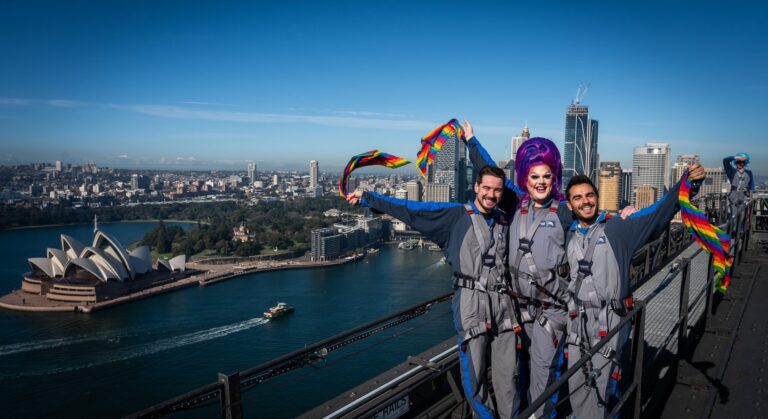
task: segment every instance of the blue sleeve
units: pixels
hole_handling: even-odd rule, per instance
[[[749,171],[748,171],[750,178],[750,186],[749,184],[750,191],[754,192],[755,191],[754,176],[751,170]]]
[[[412,228],[416,230],[441,247],[445,248],[454,225],[466,212],[463,204],[448,202],[420,202],[387,197],[371,192],[364,192],[361,201],[361,205],[368,207],[375,211],[388,214],[402,221]]]
[[[664,231],[680,208],[678,196],[681,183],[679,181],[673,188],[658,201],[652,205],[633,214],[626,219],[616,216],[607,221],[606,228],[606,234],[618,257],[620,252],[625,257],[631,257],[635,251],[644,245],[651,239],[656,237]],[[692,195],[698,188],[699,182],[692,184]]]
[[[730,156],[723,159],[723,166],[726,173],[726,175],[729,181],[733,181],[732,180],[735,174],[736,169],[733,167],[732,163],[734,159],[734,156]]]
[[[559,205],[557,213],[560,222],[566,236],[567,237],[569,229],[573,223],[574,219],[572,211],[569,210],[565,201],[561,201]]]
[[[485,166],[497,167],[497,165],[475,137],[474,136],[466,142],[469,153],[470,160],[475,168],[479,169]],[[513,215],[519,201],[519,197],[523,195],[523,191],[514,184],[513,180],[506,178],[505,183],[504,196],[505,194],[504,204],[502,210]]]

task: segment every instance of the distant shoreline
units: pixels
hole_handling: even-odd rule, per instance
[[[142,219],[140,220],[103,221],[99,221],[99,224],[133,223],[152,222],[169,222],[190,223],[211,224],[207,221],[187,220],[181,220],[167,219],[163,220],[157,219]],[[63,223],[40,225],[31,226],[13,227],[7,228],[0,231],[20,230],[27,229],[33,229],[55,227],[86,225],[92,224],[92,222],[85,223]]]

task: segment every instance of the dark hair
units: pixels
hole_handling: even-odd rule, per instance
[[[597,188],[589,177],[585,175],[580,174],[574,176],[570,179],[568,184],[566,188],[566,197],[570,200],[570,189],[578,185],[583,184],[589,184],[594,191],[596,196],[599,196],[598,188]]]
[[[476,181],[477,185],[481,184],[482,180],[484,176],[488,175],[502,179],[502,183],[505,183],[506,179],[506,176],[504,171],[498,167],[486,165],[486,166],[482,167],[478,173]]]

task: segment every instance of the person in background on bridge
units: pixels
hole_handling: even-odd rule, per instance
[[[568,328],[567,345],[569,368],[605,336],[633,307],[633,300],[630,291],[630,267],[633,254],[641,247],[664,231],[680,208],[678,196],[681,183],[679,182],[657,202],[625,219],[618,217],[609,218],[605,212],[598,213],[598,191],[590,179],[582,174],[571,179],[566,189],[567,205],[576,220],[571,227],[567,241],[567,255],[571,273],[569,311],[570,320]],[[630,330],[628,326],[614,336],[599,354],[593,355],[583,369],[583,373],[574,374],[569,381],[570,401],[575,418],[598,418],[607,416],[618,399],[621,374],[621,359],[622,347],[627,341]],[[697,191],[706,174],[700,163],[689,167],[689,178],[692,182],[692,192]]]
[[[387,197],[371,192],[356,191],[348,195],[347,200],[352,205],[362,205],[397,218],[424,235],[443,249],[447,263],[453,270],[454,293],[452,305],[454,323],[458,336],[459,356],[462,384],[474,417],[489,418],[512,418],[515,394],[514,375],[516,369],[515,336],[521,330],[505,283],[509,216],[496,207],[504,191],[505,173],[499,168],[487,166],[480,170],[474,188],[476,199],[466,204],[447,202],[418,202]],[[490,396],[487,372],[490,363],[495,404]]]
[[[565,253],[565,236],[573,221],[572,213],[563,202],[564,198],[560,192],[562,181],[562,166],[559,150],[550,139],[535,137],[524,142],[516,153],[515,170],[518,185],[524,185],[525,189],[521,192],[510,180],[506,180],[504,196],[522,195],[520,205],[508,206],[510,201],[501,200],[500,208],[509,213],[514,213],[509,240],[509,269],[511,276],[510,287],[517,302],[521,320],[524,324],[523,344],[518,359],[518,391],[524,395],[530,381],[529,402],[536,399],[558,378],[564,363],[563,351],[564,335],[567,327],[568,269]],[[466,119],[462,125],[472,165],[495,164],[474,135],[472,126]],[[552,404],[557,403],[557,395],[536,411],[536,417],[552,410]],[[628,206],[621,214],[626,217],[636,210]]]
[[[744,212],[751,194],[755,190],[753,172],[747,168],[750,162],[749,154],[744,153],[739,153],[735,155],[727,157],[723,159],[723,164],[726,175],[731,185],[731,189],[728,197],[729,207],[728,233],[734,231],[743,222]]]

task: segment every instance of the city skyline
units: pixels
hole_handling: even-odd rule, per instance
[[[348,3],[284,5],[264,2],[221,5],[137,2],[123,8],[117,4],[34,2],[2,5],[0,39],[7,65],[0,68],[0,165],[61,160],[75,165],[90,162],[109,167],[147,169],[243,170],[251,160],[265,170],[306,169],[308,160],[318,160],[326,172],[339,172],[351,155],[374,148],[414,160],[421,135],[454,117],[472,121],[478,138],[496,161],[505,159],[511,139],[528,123],[532,136],[550,137],[563,151],[564,129],[562,116],[581,83],[592,83],[582,102],[600,124],[599,159],[631,167],[633,148],[648,143],[669,143],[673,155],[699,153],[704,166],[719,166],[723,157],[743,150],[751,154],[755,174],[768,175],[768,145],[763,137],[760,120],[768,87],[761,70],[768,61],[763,47],[768,37],[760,28],[767,14],[761,9],[728,5],[650,3],[641,8],[616,3],[590,7],[560,2],[546,12],[531,5],[486,4],[467,10],[442,3],[370,5]],[[429,22],[447,22],[466,14],[468,28],[435,30]],[[530,30],[522,32],[514,22],[524,22]]]

